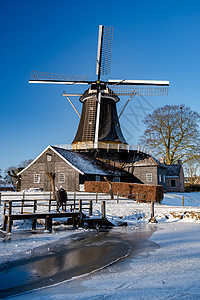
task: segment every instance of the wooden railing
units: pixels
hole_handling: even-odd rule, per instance
[[[101,219],[104,220],[106,219],[106,202],[109,201],[118,204],[122,201],[126,200],[145,201],[144,195],[134,194],[119,194],[113,195],[113,199],[111,199],[111,196],[107,194],[91,193],[79,193],[75,192],[73,193],[68,193],[68,199],[64,205],[64,211],[60,213],[56,211],[57,209],[57,205],[56,200],[52,199],[52,195],[53,194],[49,193],[49,198],[41,199],[42,195],[47,197],[47,193],[43,194],[42,193],[38,194],[21,193],[21,195],[18,193],[14,193],[10,194],[6,193],[2,195],[0,194],[2,204],[4,204],[3,209],[3,231],[11,232],[12,226],[14,220],[23,220],[28,219],[32,220],[32,229],[36,229],[37,219],[45,219],[45,229],[52,230],[52,218],[72,218],[74,226],[82,226],[84,223],[84,217],[86,221],[86,219],[93,215],[93,203],[96,202],[101,204]],[[29,198],[34,197],[34,200]]]
[[[125,151],[129,152],[130,151],[135,151],[144,153],[152,155],[151,154],[151,150],[148,149],[140,145],[134,145],[114,143],[107,143],[99,142],[95,144],[96,143],[90,142],[78,142],[80,143],[72,144],[68,144],[54,145],[57,147],[62,148],[68,150],[75,150],[96,149],[106,149],[107,151],[112,150],[117,150],[118,152],[122,150]]]

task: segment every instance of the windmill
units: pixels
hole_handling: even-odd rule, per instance
[[[113,27],[100,25],[99,30],[97,54],[96,70],[97,80],[89,81],[87,76],[72,76],[55,74],[42,72],[32,71],[29,83],[49,83],[71,85],[89,85],[89,87],[82,95],[78,94],[68,94],[64,92],[63,96],[67,97],[70,103],[73,107],[80,118],[78,129],[72,144],[77,149],[84,149],[93,148],[91,149],[107,148],[110,144],[112,149],[116,149],[116,147],[126,147],[127,143],[120,128],[119,118],[117,112],[116,103],[120,100],[118,96],[128,95],[129,98],[120,115],[122,114],[126,106],[132,97],[138,93],[143,96],[158,95],[166,95],[168,92],[169,81],[147,80],[128,80],[124,79],[118,80],[103,80],[102,78],[110,73],[113,35]],[[69,96],[80,96],[79,100],[83,103],[81,117],[70,99]]]

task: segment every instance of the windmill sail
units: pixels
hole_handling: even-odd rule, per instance
[[[133,93],[139,94],[143,96],[153,96],[158,95],[156,96],[168,95],[168,93],[169,81],[149,80],[108,80],[108,84],[117,95],[130,95]]]
[[[31,74],[29,81],[29,83],[47,83],[66,84],[86,84],[90,83],[88,80],[88,76],[86,75],[69,75],[50,73],[44,72],[32,71]]]
[[[106,75],[110,74],[111,68],[111,57],[112,53],[113,33],[113,27],[108,26],[104,26],[100,25],[99,28],[98,51],[97,49],[97,58],[96,75],[98,76],[98,80],[100,80],[100,74],[102,75]]]

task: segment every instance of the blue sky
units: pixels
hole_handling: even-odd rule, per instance
[[[1,133],[0,162],[0,168],[4,171],[7,167],[20,165],[20,161],[37,157],[48,145],[63,144],[70,144],[75,136],[79,119],[70,105],[62,95],[63,90],[70,93],[83,92],[84,88],[71,87],[60,85],[28,84],[31,70],[74,75],[88,75],[89,79],[96,79],[95,68],[99,24],[115,27],[114,32],[112,60],[110,79],[145,79],[170,80],[169,96],[159,97],[147,97],[133,100],[121,120],[123,132],[130,144],[138,144],[138,137],[143,131],[142,120],[145,114],[160,106],[167,104],[185,104],[200,113],[199,95],[200,51],[200,1],[117,1],[105,1],[31,0],[0,0],[0,20],[1,36],[0,59],[0,83],[1,87],[0,100],[0,127]],[[81,105],[75,97],[73,101],[80,113]],[[118,106],[119,112],[126,99],[122,99]]]

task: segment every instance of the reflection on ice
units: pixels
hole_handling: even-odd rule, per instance
[[[92,236],[91,233],[87,236],[73,240],[69,243],[63,239],[42,248],[38,247],[38,252],[40,255],[23,261],[17,265],[15,263],[9,265],[4,271],[0,272],[0,282],[4,282],[7,277],[6,285],[1,285],[0,297],[22,292],[68,280],[75,277],[93,272],[111,264],[128,255],[132,257],[141,253],[146,253],[149,251],[153,251],[157,246],[155,243],[147,241],[157,227],[149,225],[141,224],[139,228],[135,226],[131,226],[124,228],[118,228],[105,232],[93,232]],[[33,251],[37,254],[37,248]],[[41,251],[46,254],[41,255]]]

